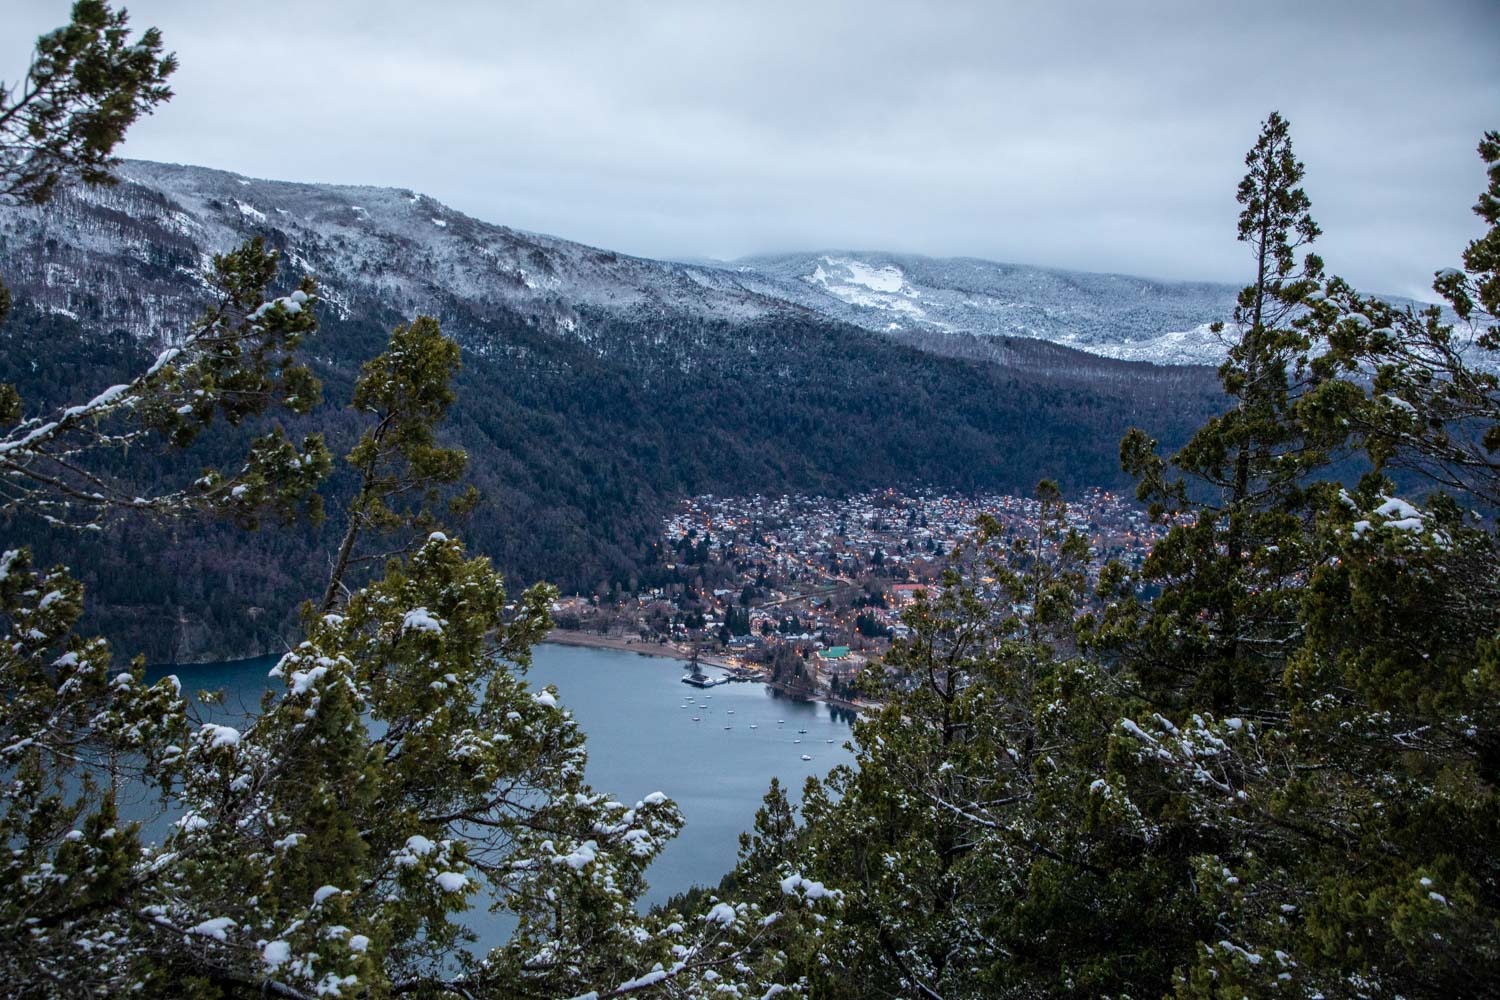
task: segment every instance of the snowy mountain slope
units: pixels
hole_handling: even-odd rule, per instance
[[[1234,291],[1227,286],[1154,282],[1135,278],[1056,271],[975,260],[850,253],[752,258],[720,266],[644,259],[482,222],[408,190],[253,180],[218,170],[134,161],[123,166],[117,188],[69,190],[46,208],[0,208],[0,238],[9,281],[44,308],[154,340],[192,318],[180,287],[203,269],[210,257],[257,233],[282,250],[291,268],[314,274],[329,305],[346,312],[376,301],[403,312],[483,314],[496,305],[523,312],[562,335],[589,338],[582,314],[592,310],[635,318],[660,316],[740,323],[771,317],[821,316],[924,346],[924,334],[1035,338],[1113,358],[1171,363],[1216,362],[1222,349],[1202,325],[1228,314]],[[1049,366],[1068,364],[1066,352],[1046,360]]]
[[[791,254],[751,257],[706,270],[722,283],[725,269],[734,271],[733,284],[749,293],[786,300],[835,319],[911,343],[949,343],[952,337],[1032,338],[1112,359],[1170,365],[1219,365],[1235,336],[1232,318],[1240,286],[1208,282],[1162,281],[1125,275],[1062,270],[968,258],[940,258],[879,252],[832,251],[814,254]],[[1425,305],[1398,296],[1381,296],[1397,307]],[[1217,335],[1210,328],[1216,320],[1229,326]],[[1488,367],[1493,362],[1477,357],[1476,362]],[[1445,309],[1449,323],[1457,319]]]
[[[0,237],[8,281],[44,308],[151,339],[190,319],[180,285],[203,270],[212,254],[229,249],[252,235],[261,235],[283,252],[290,269],[317,277],[323,299],[343,313],[375,301],[403,312],[443,313],[456,302],[481,313],[496,304],[531,313],[563,334],[577,332],[577,310],[595,308],[642,316],[668,313],[736,323],[799,307],[731,286],[707,287],[681,265],[646,260],[479,222],[412,191],[258,181],[215,170],[130,161],[120,172],[124,182],[111,189],[71,189],[45,208],[0,208]]]
[[[956,258],[848,251],[751,257],[729,263],[665,261],[641,258],[478,221],[410,190],[255,180],[206,168],[129,161],[116,188],[69,190],[44,209],[0,207],[0,248],[9,282],[46,309],[153,340],[188,322],[195,306],[181,295],[182,283],[199,275],[211,256],[259,234],[283,251],[290,268],[315,275],[325,301],[345,314],[377,303],[402,313],[428,312],[445,318],[474,347],[465,324],[498,308],[522,312],[545,329],[587,341],[594,335],[588,315],[745,324],[769,318],[821,318],[885,335],[920,349],[1054,368],[1091,365],[1073,351],[1121,361],[1216,365],[1223,359],[1228,339],[1210,332],[1209,323],[1231,317],[1238,288],[1225,284],[1165,281]],[[965,337],[1036,341],[1029,351],[975,350],[960,345]]]
[[[966,258],[939,259],[913,255],[844,251],[745,258],[728,264],[745,290],[777,296],[864,328],[889,333],[923,331],[1042,339],[1107,357],[1170,364],[1216,364],[1223,358],[1224,344],[1207,330],[1208,323],[1230,317],[1238,289],[1231,285],[1195,282],[1165,282],[1129,276],[1057,270]]]

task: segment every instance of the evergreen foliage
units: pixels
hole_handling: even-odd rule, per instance
[[[119,162],[111,154],[130,126],[172,95],[165,82],[178,66],[174,55],[163,55],[160,33],[152,27],[132,42],[125,10],[114,11],[103,0],[79,0],[73,5],[70,23],[39,38],[25,77],[11,88],[0,84],[0,201],[45,203],[69,177],[91,184],[114,183],[110,170]]]
[[[160,33],[153,27],[131,44],[126,11],[113,11],[101,0],[77,0],[69,24],[39,38],[27,74],[13,87],[0,82],[0,204],[46,204],[61,184],[73,178],[93,185],[115,183],[110,168],[118,162],[111,154],[132,123],[172,95],[165,81],[177,69],[174,55],[162,55]],[[13,423],[21,414],[23,401],[13,385],[0,384],[0,423]],[[9,290],[0,281],[0,324],[13,306]]]
[[[41,516],[52,523],[95,523],[116,510],[165,513],[206,506],[251,526],[265,508],[290,520],[304,503],[317,516],[315,489],[326,472],[327,457],[319,437],[310,436],[297,446],[279,428],[248,442],[239,468],[227,475],[209,468],[189,487],[153,494],[104,474],[80,454],[128,447],[153,434],[183,448],[217,416],[233,425],[275,406],[306,414],[319,400],[319,387],[309,370],[290,355],[313,326],[314,286],[307,280],[288,296],[270,300],[266,290],[276,271],[276,256],[258,240],[214,259],[208,282],[215,300],[199,321],[136,377],[49,415],[23,419],[27,401],[14,384],[0,386],[0,507]],[[67,25],[39,38],[26,77],[11,89],[0,84],[0,202],[44,204],[66,183],[114,184],[112,151],[132,123],[172,95],[164,82],[176,68],[175,56],[162,56],[160,33],[150,28],[132,43],[126,14],[96,0],[78,0]],[[11,295],[0,285],[0,323],[12,308]]]
[[[1162,591],[1147,610],[1126,600],[1111,621],[1112,641],[1131,650],[1156,701],[1175,696],[1222,710],[1249,706],[1249,692],[1272,686],[1293,625],[1294,580],[1307,569],[1305,548],[1297,541],[1308,525],[1310,473],[1330,463],[1339,436],[1324,439],[1298,417],[1297,408],[1308,387],[1307,356],[1311,340],[1291,322],[1303,293],[1315,286],[1323,264],[1312,254],[1296,272],[1295,251],[1319,235],[1300,183],[1304,167],[1294,158],[1287,121],[1273,112],[1245,161],[1248,169],[1236,195],[1242,207],[1237,235],[1254,251],[1254,279],[1240,294],[1235,320],[1241,335],[1218,374],[1235,407],[1208,421],[1167,463],[1155,454],[1155,443],[1136,429],[1121,444],[1122,465],[1139,479],[1138,497],[1152,503],[1155,515],[1172,514],[1189,522],[1153,550],[1144,569],[1144,578]],[[1170,478],[1171,466],[1188,477]]]
[[[368,530],[391,532],[404,526],[417,529],[433,525],[432,512],[425,508],[436,500],[439,486],[456,482],[464,472],[467,456],[460,450],[441,447],[436,442],[433,427],[447,412],[455,397],[449,383],[460,365],[458,345],[442,335],[436,320],[420,316],[412,324],[396,326],[386,351],[366,364],[355,386],[352,407],[371,416],[375,424],[364,432],[347,457],[359,477],[359,487],[346,512],[347,528],[337,551],[321,607],[324,612],[333,609],[360,534]],[[478,497],[472,486],[463,498],[454,501],[453,512],[471,510]],[[418,506],[404,513],[397,505],[415,496]]]

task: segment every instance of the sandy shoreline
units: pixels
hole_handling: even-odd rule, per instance
[[[685,661],[691,660],[691,650],[673,644],[653,642],[629,637],[605,636],[589,632],[553,629],[543,641],[552,644],[607,649]],[[738,664],[718,655],[700,652],[699,660],[703,665],[723,668],[738,668]]]

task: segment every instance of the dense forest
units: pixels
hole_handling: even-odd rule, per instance
[[[662,518],[677,498],[704,493],[846,493],[895,485],[1020,492],[1045,476],[1071,487],[1125,484],[1114,441],[1131,425],[1178,444],[1221,398],[1209,372],[1094,360],[1057,372],[1050,345],[1007,341],[1009,364],[944,358],[813,317],[801,321],[709,322],[688,316],[633,323],[602,313],[585,317],[591,341],[558,337],[527,317],[493,310],[483,316],[449,317],[467,333],[453,408],[442,434],[470,455],[470,479],[484,498],[464,527],[470,543],[516,581],[548,580],[571,592],[650,584]],[[326,575],[334,528],[244,533],[231,524],[171,525],[133,519],[105,538],[53,530],[22,513],[0,528],[0,540],[28,540],[42,562],[65,561],[90,588],[90,626],[157,662],[250,655],[282,648],[309,582]],[[124,335],[102,336],[66,316],[35,310],[21,297],[0,330],[0,378],[16,385],[31,414],[74,403],[82,385],[99,391],[150,363],[146,347]],[[346,409],[359,361],[378,353],[397,315],[339,318],[325,310],[307,348],[324,388],[325,405],[305,418],[283,419],[294,436],[320,427],[337,455],[352,445],[358,418]],[[254,426],[204,437],[186,452],[158,455],[136,450],[106,458],[145,489],[187,479],[244,445]],[[334,503],[352,487],[348,475],[334,475],[326,489]],[[1049,367],[1038,373],[1027,362],[1027,351],[1042,353]],[[685,371],[676,357],[689,344],[698,363]]]

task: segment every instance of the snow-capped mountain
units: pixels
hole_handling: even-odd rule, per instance
[[[0,208],[0,231],[8,281],[42,307],[148,337],[188,319],[180,284],[202,272],[211,256],[259,234],[281,249],[289,269],[314,275],[324,301],[343,312],[375,300],[401,311],[442,313],[456,301],[475,311],[496,304],[532,313],[565,334],[577,330],[576,309],[596,308],[645,316],[670,311],[710,320],[745,321],[791,306],[732,286],[704,287],[686,266],[642,259],[477,221],[413,191],[252,180],[218,170],[132,161],[118,171],[123,183],[111,188],[72,188],[43,208]],[[110,294],[100,296],[101,278]]]
[[[181,326],[198,306],[180,294],[184,280],[195,280],[211,257],[258,233],[282,250],[290,269],[314,275],[325,303],[347,313],[375,303],[404,313],[427,312],[444,317],[451,332],[466,340],[466,322],[499,306],[528,316],[541,327],[588,342],[592,334],[588,314],[745,324],[773,317],[818,317],[881,334],[921,350],[1004,363],[1015,359],[1004,345],[1020,337],[1068,349],[1045,358],[1040,347],[1023,352],[1027,364],[1093,366],[1073,351],[1116,360],[1172,365],[1218,365],[1229,340],[1209,327],[1232,316],[1238,287],[1220,283],[1168,281],[957,258],[849,251],[750,257],[730,262],[677,262],[632,256],[477,220],[410,190],[255,180],[207,168],[127,161],[117,187],[67,190],[46,208],[0,207],[0,253],[4,253],[7,280],[43,308],[148,338]]]
[[[908,334],[919,331],[1042,339],[1111,358],[1171,364],[1217,364],[1224,356],[1225,342],[1209,330],[1209,323],[1231,317],[1237,288],[1229,285],[1197,282],[1166,282],[1128,276],[1057,270],[968,258],[942,259],[899,254],[844,251],[749,258],[729,263],[743,289],[785,299],[870,330]]]
[[[738,323],[778,315],[827,317],[925,348],[956,336],[1035,338],[1110,358],[1168,363],[1217,363],[1224,347],[1206,326],[1232,310],[1234,289],[1226,285],[1168,282],[959,259],[851,252],[750,258],[720,265],[639,258],[479,221],[410,190],[254,180],[218,170],[132,161],[121,168],[122,183],[114,188],[70,190],[46,208],[0,208],[0,227],[9,281],[42,307],[150,338],[191,319],[180,285],[200,273],[210,257],[258,233],[282,250],[290,267],[316,276],[325,302],[346,312],[372,300],[406,312],[480,312],[496,304],[526,313],[563,335],[590,336],[579,314],[592,310],[638,318],[659,315]],[[121,279],[102,296],[100,280],[109,271]]]

